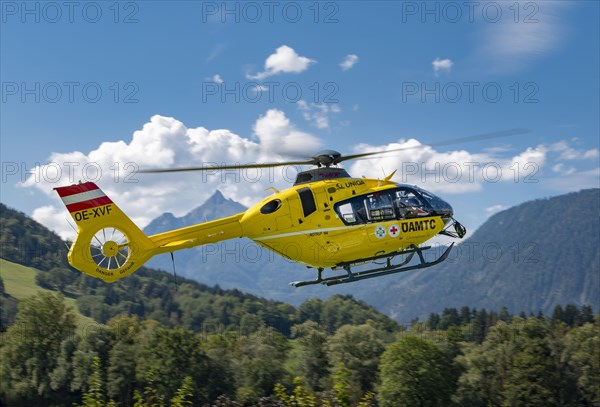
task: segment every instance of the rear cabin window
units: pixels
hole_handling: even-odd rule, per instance
[[[313,193],[310,188],[306,187],[307,188],[302,188],[297,190],[299,195],[303,210],[304,218],[315,212],[317,208]]]

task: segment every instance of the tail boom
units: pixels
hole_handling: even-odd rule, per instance
[[[243,215],[242,213],[236,215],[204,223],[170,231],[150,236],[149,238],[157,248],[157,253],[171,252],[175,250],[190,248],[195,246],[213,243],[234,238],[242,237],[242,229],[239,221]]]

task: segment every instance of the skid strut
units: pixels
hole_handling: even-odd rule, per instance
[[[348,283],[381,276],[430,267],[440,263],[447,258],[454,244],[453,242],[438,259],[430,262],[426,262],[423,255],[423,251],[430,249],[430,246],[420,248],[415,246],[403,251],[396,252],[364,259],[360,259],[352,262],[339,263],[335,268],[343,268],[347,273],[324,278],[322,276],[324,268],[317,268],[317,280],[291,282],[290,285],[297,287],[316,284],[323,284],[329,286]],[[369,261],[381,260],[379,259],[386,259],[385,266],[369,270],[354,272],[351,271],[352,266]],[[400,255],[407,255],[407,258],[398,264],[392,264],[392,259]],[[419,264],[406,266],[413,258],[416,253],[419,259]]]

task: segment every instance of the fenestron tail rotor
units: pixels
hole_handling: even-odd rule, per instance
[[[96,265],[107,270],[117,270],[124,266],[128,261],[130,254],[130,243],[129,239],[125,233],[116,227],[108,227],[100,230],[93,236],[90,242],[90,254],[93,260]]]

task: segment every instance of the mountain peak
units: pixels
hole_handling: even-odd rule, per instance
[[[194,209],[182,217],[177,217],[168,212],[162,214],[153,220],[149,225],[144,228],[145,234],[152,234],[161,233],[170,230],[184,227],[213,220],[243,212],[246,208],[242,205],[232,200],[227,198],[217,189],[202,205]]]
[[[226,198],[225,197],[220,190],[216,190],[206,201],[203,205],[210,204],[220,204],[224,202],[230,200]]]

